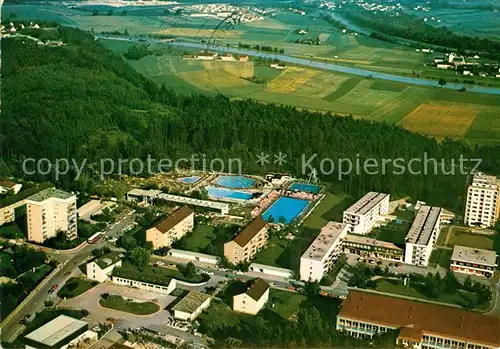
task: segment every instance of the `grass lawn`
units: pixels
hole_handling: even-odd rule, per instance
[[[1,236],[8,239],[21,239],[25,238],[25,233],[24,235],[21,229],[16,223],[10,223],[12,224],[7,224],[0,227],[0,236]]]
[[[210,243],[213,238],[215,238],[214,231],[214,227],[206,225],[200,224],[195,227],[192,233],[187,236],[185,241],[187,250],[197,252],[202,252]]]
[[[490,250],[492,249],[494,240],[493,236],[478,234],[474,234],[462,229],[454,229],[448,241],[448,246],[453,246],[457,245],[466,246],[474,248]]]
[[[269,303],[273,310],[283,317],[284,319],[288,319],[292,316],[296,316],[300,309],[303,302],[307,300],[307,296],[297,293],[289,292],[281,290],[275,289],[270,289],[270,299]],[[274,307],[271,306],[274,304]]]
[[[448,249],[437,248],[432,251],[429,261],[429,265],[434,266],[438,265],[444,268],[448,269],[450,265],[451,256],[453,251]]]
[[[341,221],[342,217],[343,211],[351,205],[354,201],[351,197],[330,193],[328,192],[320,203],[313,211],[304,222],[304,226],[311,228],[317,229],[321,229],[328,221]]]
[[[397,224],[392,222],[385,226],[373,229],[376,239],[393,243],[400,246],[405,246],[405,238],[408,231],[410,227],[410,223],[405,223]]]
[[[151,302],[139,302],[131,300],[125,299],[118,295],[110,295],[105,298],[99,299],[99,304],[104,307],[112,309],[130,313],[138,315],[148,315],[157,312],[160,308],[158,304]]]
[[[276,238],[270,240],[264,248],[256,254],[256,257],[254,261],[256,263],[264,264],[274,266],[279,266],[277,262],[279,257],[285,250],[290,243],[290,240]]]
[[[196,283],[206,281],[207,276],[196,274],[189,278],[184,276],[179,270],[161,267],[147,266],[140,269],[128,262],[123,262],[122,267],[113,269],[113,275],[120,277],[161,285],[168,286],[171,278],[174,278],[181,281]]]
[[[52,271],[53,267],[47,264],[44,264],[33,271],[35,272],[29,271],[23,274],[16,279],[19,283],[21,281],[30,287],[34,287],[34,285],[36,285],[47,275]]]
[[[61,289],[58,293],[59,298],[72,298],[77,296],[87,291],[98,284],[98,282],[80,278],[71,278]]]

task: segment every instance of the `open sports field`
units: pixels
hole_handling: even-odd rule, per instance
[[[463,136],[469,129],[474,122],[479,113],[481,106],[477,106],[472,104],[438,103],[431,101],[428,103],[422,104],[401,120],[400,124],[404,127],[414,132],[432,135],[439,137],[456,137]]]

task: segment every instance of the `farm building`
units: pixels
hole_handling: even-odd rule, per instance
[[[239,57],[239,61],[240,61],[244,62],[249,61],[249,56],[247,55],[240,55]]]
[[[224,61],[235,61],[235,59],[233,55],[229,53],[227,53],[222,56],[221,55],[221,60]]]
[[[202,51],[200,52],[199,52],[195,55],[195,59],[202,60],[215,60],[218,55],[217,52],[208,52]]]

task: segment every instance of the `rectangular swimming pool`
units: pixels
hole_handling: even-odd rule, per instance
[[[296,217],[301,214],[309,203],[309,200],[298,199],[282,196],[270,207],[265,211],[263,215],[263,219],[269,222],[273,222],[278,223],[281,217],[283,217],[285,225],[289,223]]]
[[[251,188],[257,182],[253,179],[245,176],[237,175],[222,175],[224,176],[219,176],[215,181],[216,184],[223,187],[239,189],[247,188]]]
[[[319,186],[311,184],[303,183],[294,183],[288,188],[291,190],[295,190],[299,191],[304,192],[315,194],[319,192],[321,188]]]
[[[188,177],[182,177],[177,179],[177,181],[182,183],[189,184],[193,184],[199,181],[201,177],[199,176],[192,176]]]
[[[227,189],[223,188],[211,187],[206,187],[207,192],[210,197],[221,198],[237,199],[242,200],[248,200],[252,198],[252,194],[247,192]]]

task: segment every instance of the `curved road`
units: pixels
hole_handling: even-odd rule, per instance
[[[148,39],[129,36],[116,36],[99,34],[94,37],[97,39],[107,39],[143,43],[163,43],[168,45],[203,49],[219,50],[219,51],[250,55],[268,59],[276,59],[283,62],[344,73],[348,74],[385,80],[413,85],[433,87],[440,87],[437,81],[413,77],[409,77],[386,73],[376,72],[360,68],[344,66],[332,63],[309,60],[285,55],[238,48],[191,42],[173,42],[165,40],[148,38]],[[473,85],[472,86],[453,83],[448,83],[440,88],[454,90],[458,90],[464,87],[470,92],[474,92],[487,94],[500,95],[500,88],[496,88]]]

